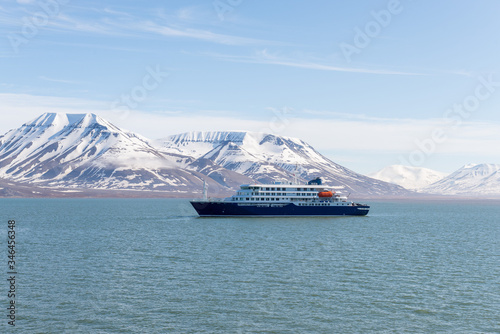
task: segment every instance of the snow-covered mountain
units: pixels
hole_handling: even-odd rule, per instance
[[[337,164],[323,156],[302,140],[288,137],[259,133],[238,131],[240,132],[192,132],[175,135],[156,141],[155,144],[163,153],[190,156],[194,158],[194,162],[184,167],[198,171],[205,164],[198,162],[208,160],[224,168],[246,176],[258,182],[265,183],[280,180],[293,180],[295,174],[301,183],[316,177],[321,177],[327,185],[335,186],[344,192],[370,196],[377,195],[388,195],[392,196],[409,195],[408,191],[399,186],[370,178],[354,172]]]
[[[211,196],[225,196],[233,192],[240,184],[260,182],[291,181],[296,173],[297,181],[304,182],[319,176],[329,185],[336,186],[344,192],[364,196],[403,196],[411,193],[401,187],[358,174],[327,159],[302,140],[266,134],[246,132],[194,132],[171,136],[154,142],[136,134],[121,129],[93,114],[71,114],[47,113],[0,137],[0,179],[39,187],[120,190],[159,191],[191,196],[201,192],[203,180],[207,181]]]
[[[428,193],[450,195],[473,196],[500,196],[500,164],[485,164],[469,164],[464,166],[458,170],[439,181],[421,190]]]
[[[94,114],[76,114],[46,113],[32,121],[24,124],[19,128],[10,131],[0,137],[0,178],[21,182],[28,182],[43,186],[107,189],[148,190],[170,191],[182,193],[191,192],[193,188],[201,188],[203,175],[199,173],[179,168],[179,164],[190,158],[172,154],[161,153],[150,145],[146,139],[136,134],[122,130]],[[223,190],[218,183],[212,182],[211,187],[217,191]]]
[[[426,168],[398,165],[392,165],[384,168],[375,173],[367,174],[371,177],[380,180],[399,185],[410,190],[418,190],[426,187],[444,178],[448,174]]]

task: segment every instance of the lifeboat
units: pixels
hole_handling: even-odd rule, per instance
[[[318,197],[322,198],[326,198],[333,197],[333,192],[331,191],[323,191],[318,193]]]

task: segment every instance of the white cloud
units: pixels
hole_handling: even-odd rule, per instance
[[[132,110],[126,115],[112,111],[108,102],[79,99],[21,94],[0,94],[0,134],[4,133],[10,129],[15,128],[45,112],[96,113],[120,127],[140,134],[151,139],[155,139],[182,132],[193,131],[239,130],[261,132],[272,132],[279,135],[301,138],[321,152],[346,152],[364,154],[364,152],[387,154],[392,153],[396,155],[418,149],[418,144],[430,139],[433,130],[442,129],[448,137],[445,141],[436,145],[434,154],[457,154],[468,155],[481,154],[491,157],[491,162],[498,158],[498,154],[494,147],[500,147],[500,123],[488,122],[465,122],[459,127],[453,128],[443,119],[428,119],[424,120],[408,119],[371,118],[362,116],[356,118],[338,112],[335,117],[328,118],[315,116],[304,113],[296,115],[281,123],[271,112],[268,117],[256,120],[231,117],[224,112],[218,113],[181,112],[151,113]]]

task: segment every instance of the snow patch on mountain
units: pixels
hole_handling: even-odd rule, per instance
[[[448,175],[447,173],[440,172],[426,168],[398,165],[390,165],[376,172],[367,175],[370,177],[387,182],[399,185],[410,190],[418,190],[426,187],[433,183],[438,181]]]

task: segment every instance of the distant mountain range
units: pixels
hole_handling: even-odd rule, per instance
[[[487,196],[500,197],[500,164],[468,164],[442,179],[421,190],[427,193],[466,196],[478,196],[483,197]]]
[[[334,186],[343,192],[363,196],[411,196],[412,193],[402,187],[356,173],[327,159],[302,140],[275,135],[245,132],[195,132],[176,135],[153,141],[139,135],[121,129],[93,114],[73,114],[47,113],[0,137],[0,178],[9,184],[30,184],[42,189],[107,190],[136,191],[166,193],[177,196],[193,196],[200,193],[204,179],[208,183],[211,196],[225,196],[233,192],[240,184],[284,180],[291,181],[295,176],[301,183],[316,177],[322,177],[326,185]]]
[[[444,178],[449,174],[436,171],[426,168],[408,166],[398,165],[392,165],[382,169],[374,173],[368,174],[370,177],[398,185],[410,190],[420,190]]]
[[[500,197],[500,164],[469,164],[462,167],[456,171],[450,174],[442,173],[425,168],[404,166],[398,165],[389,166],[375,173],[369,174],[371,177],[403,186],[407,189],[427,194],[468,197],[487,197],[496,198]]]

